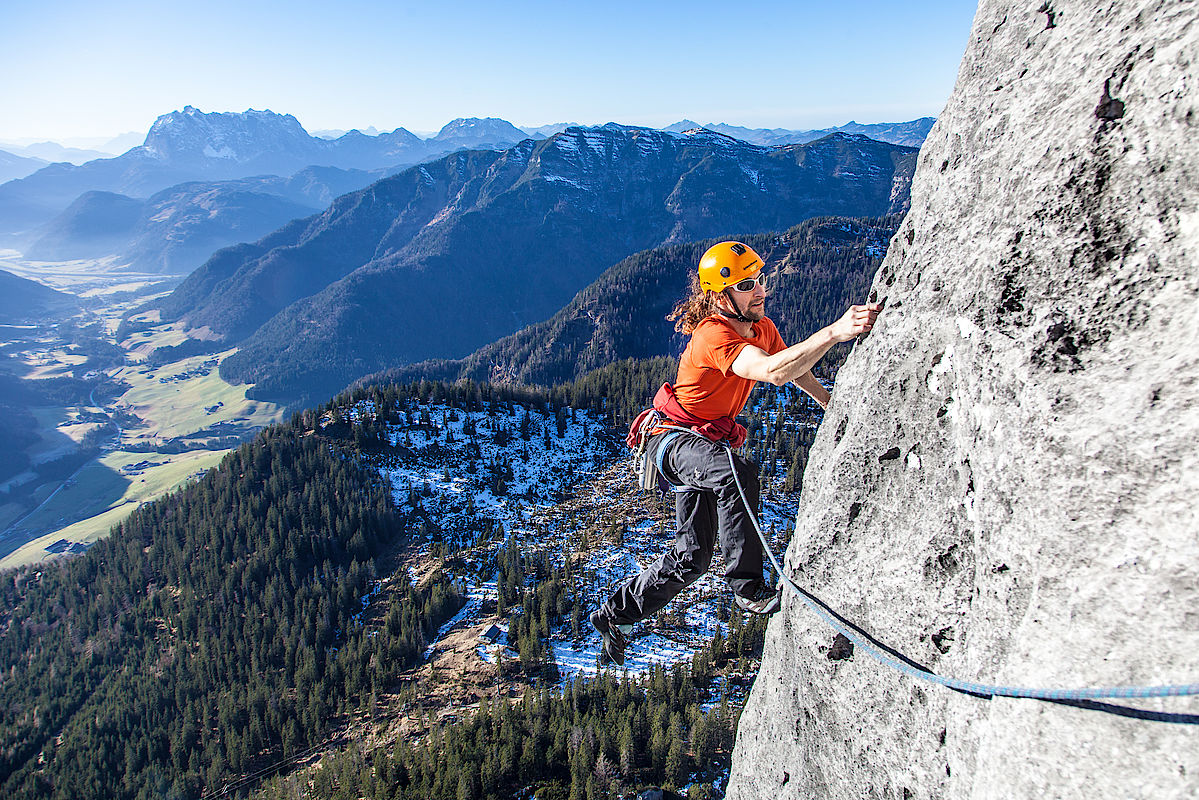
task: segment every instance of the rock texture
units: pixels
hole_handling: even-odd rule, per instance
[[[943,674],[992,683],[1055,687],[1199,683],[1199,124],[1196,108],[1199,27],[1195,2],[983,1],[953,94],[920,153],[908,214],[874,282],[889,307],[840,372],[832,403],[812,452],[787,567],[796,580],[888,643]],[[896,674],[860,653],[835,660],[834,633],[791,596],[770,626],[763,667],[740,723],[728,798],[1092,797],[1178,798],[1199,796],[1199,726],[1138,720],[1099,711],[1026,700],[972,698]],[[1196,697],[1126,703],[1176,713],[1199,714]]]

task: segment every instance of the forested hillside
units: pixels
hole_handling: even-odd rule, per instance
[[[30,798],[193,796],[266,760],[300,751],[323,738],[332,718],[355,707],[422,651],[427,634],[458,604],[453,586],[440,578],[417,590],[401,572],[380,588],[380,561],[403,534],[404,525],[379,474],[331,451],[328,439],[305,433],[298,423],[275,427],[237,450],[198,484],[138,510],[115,533],[80,558],[8,574],[0,585],[0,661],[5,679],[0,688],[0,779],[8,796]],[[360,622],[364,596],[385,587],[388,607],[383,623],[367,630]]]
[[[402,458],[369,445],[379,428],[354,429],[369,459],[384,459],[405,505],[424,510],[432,539],[431,547],[467,585],[468,594],[484,591],[483,628],[497,615],[504,620],[508,656],[498,662],[499,682],[517,675],[531,686],[512,699],[478,701],[478,710],[404,703],[411,721],[403,734],[361,741],[314,772],[278,780],[263,797],[505,797],[539,791],[538,797],[613,798],[643,785],[692,786],[689,797],[719,796],[736,717],[761,643],[762,621],[749,625],[732,606],[718,574],[705,577],[655,620],[634,633],[627,680],[593,679],[596,642],[585,615],[629,568],[626,553],[652,559],[668,532],[630,507],[644,503],[615,490],[606,474],[589,479],[584,493],[597,492],[594,516],[574,500],[547,506],[542,498],[554,481],[531,480],[528,468],[545,460],[543,445],[563,452],[553,458],[565,467],[583,448],[567,429],[576,414],[557,404],[569,399],[620,418],[619,405],[603,398],[628,396],[630,408],[641,405],[669,362],[619,362],[549,394],[540,392],[516,389],[507,392],[513,403],[469,402],[479,388],[468,382],[449,389],[432,381],[414,385],[423,402],[400,413],[391,437],[407,451]],[[779,522],[785,535],[795,477],[800,473],[816,415],[795,391],[759,393],[746,419],[762,471],[771,536]],[[372,386],[345,393],[319,415],[335,414],[342,426],[364,409],[405,408],[395,386]],[[497,523],[483,524],[479,518],[495,513],[500,495],[529,510],[504,517],[507,538],[495,539]],[[671,670],[643,667],[679,654],[684,660]]]
[[[417,741],[398,741],[392,751],[352,749],[326,762],[313,775],[307,797],[350,800],[367,797],[383,800],[419,797],[434,800],[497,800],[532,791],[545,800],[597,800],[628,795],[630,790],[645,786],[689,787],[688,800],[705,800],[723,795],[718,788],[727,769],[739,710],[728,701],[726,674],[737,682],[751,679],[734,667],[761,653],[766,621],[734,616],[729,637],[719,636],[696,652],[690,663],[656,669],[642,679],[620,679],[610,672],[595,680],[579,678],[559,688],[527,692],[519,703],[503,701],[483,705],[468,719],[446,726],[431,726],[431,734]],[[288,800],[295,796],[293,782],[278,780],[257,795],[263,800]],[[704,702],[715,686],[719,701]]]

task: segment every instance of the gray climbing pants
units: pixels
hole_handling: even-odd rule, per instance
[[[632,624],[652,616],[680,592],[707,572],[718,536],[724,562],[724,576],[735,594],[750,595],[763,580],[761,543],[735,484],[726,448],[697,435],[685,434],[667,439],[661,461],[664,478],[683,489],[675,492],[677,534],[673,547],[637,575],[625,582],[601,608],[602,613],[619,624]],[[755,515],[759,508],[760,485],[755,462],[734,453],[733,458],[741,485]],[[656,449],[668,435],[660,433],[647,445],[650,457],[657,457]]]

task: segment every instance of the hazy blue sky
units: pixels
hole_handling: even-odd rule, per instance
[[[436,130],[455,116],[499,116],[519,125],[617,122],[661,126],[683,119],[761,127],[816,128],[849,122],[899,121],[938,113],[951,91],[976,5],[964,0],[932,0],[911,4],[891,0],[690,2],[438,2],[208,0],[203,3],[51,0],[6,4],[0,42],[0,139],[98,137],[148,129],[155,117],[190,104],[204,111],[242,111],[251,108],[294,114],[308,130],[358,128]]]

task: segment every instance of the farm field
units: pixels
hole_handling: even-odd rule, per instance
[[[43,561],[48,555],[47,547],[60,540],[89,545],[102,538],[142,503],[163,495],[180,486],[193,476],[198,477],[221,461],[226,451],[201,450],[169,455],[113,451],[82,468],[70,486],[64,487],[54,499],[24,521],[21,527],[48,532],[29,541],[0,558],[0,570]],[[72,522],[63,514],[72,512],[80,519]],[[7,548],[5,541],[0,541],[0,553]],[[0,507],[1,516],[6,507]]]
[[[155,368],[144,366],[129,366],[114,372],[113,378],[127,384],[130,388],[116,400],[116,406],[142,420],[145,426],[128,432],[128,441],[177,438],[208,429],[261,427],[281,419],[279,406],[246,399],[246,386],[233,386],[222,380],[216,370],[219,362],[236,351],[231,349],[220,353],[187,358]]]

